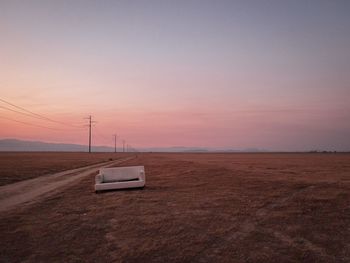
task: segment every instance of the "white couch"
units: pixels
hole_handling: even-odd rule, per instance
[[[132,166],[130,167],[103,168],[99,170],[99,174],[95,178],[95,191],[110,190],[115,189],[136,188],[145,187],[145,173],[144,166]]]

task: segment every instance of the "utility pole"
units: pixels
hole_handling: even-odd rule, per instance
[[[91,153],[91,137],[92,123],[92,119],[91,114],[88,119],[89,119],[89,153]]]
[[[117,138],[117,134],[114,134],[114,151],[116,154],[116,149],[117,145],[116,147]]]
[[[125,140],[123,140],[123,152],[125,152]]]
[[[88,119],[89,123],[88,122],[89,132],[89,141],[88,152],[91,153],[91,149],[92,133],[92,123],[96,123],[93,121],[92,122],[92,117],[91,115],[87,118],[84,119]]]

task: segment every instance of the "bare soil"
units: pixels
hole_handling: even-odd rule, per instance
[[[135,157],[126,157],[124,158],[120,158],[116,160],[101,163],[74,169],[68,170],[54,174],[50,174],[10,184],[4,186],[0,186],[0,212],[16,208],[20,205],[27,205],[28,202],[42,201],[44,198],[53,194],[57,191],[63,191],[63,187],[71,186],[75,183],[78,183],[82,178],[92,174],[97,174],[99,169],[109,167],[124,162]]]
[[[74,153],[70,152],[68,153],[46,152],[0,152],[0,186],[44,175],[72,169],[108,161],[116,159],[123,155],[122,153]]]
[[[146,186],[143,190],[111,191],[95,194],[93,188],[94,180],[93,175],[86,177],[78,184],[39,202],[0,214],[0,262],[210,262],[350,262],[350,155],[346,154],[140,154],[135,158],[122,165],[145,165],[146,177]]]

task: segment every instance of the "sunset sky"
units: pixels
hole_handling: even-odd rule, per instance
[[[350,150],[350,1],[323,0],[229,1],[181,0],[167,1],[29,1],[1,0],[0,8],[0,100],[0,139],[9,138],[55,142],[86,144],[88,137],[85,118],[91,114],[96,122],[93,129],[93,145],[113,145],[112,134],[116,133],[136,148],[178,146],[243,149],[252,147],[280,151],[327,150]],[[40,120],[4,101],[48,118]]]

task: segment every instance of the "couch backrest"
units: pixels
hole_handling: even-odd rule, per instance
[[[100,169],[100,174],[102,174],[103,178],[103,182],[107,183],[109,182],[122,181],[133,180],[137,179],[142,180],[144,177],[144,166],[132,166],[130,167],[122,167],[108,168],[104,168]]]

